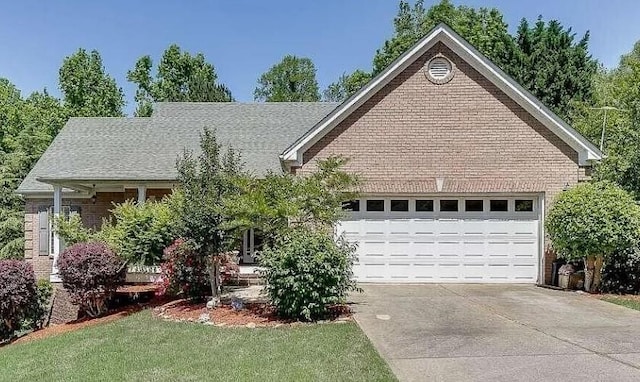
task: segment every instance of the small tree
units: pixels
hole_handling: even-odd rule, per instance
[[[208,258],[210,282],[212,295],[216,301],[219,296],[221,287],[220,266],[225,257],[225,251],[232,248],[232,244],[238,241],[225,226],[228,217],[224,210],[225,198],[237,191],[237,178],[242,177],[242,167],[239,154],[231,148],[224,152],[222,145],[218,143],[215,133],[206,128],[201,135],[200,146],[201,152],[197,157],[191,152],[185,151],[182,157],[178,159],[177,164],[179,187],[174,198],[173,205],[179,219],[183,236],[192,243],[196,252]]]
[[[546,228],[554,247],[560,256],[570,260],[583,260],[585,264],[585,290],[592,292],[597,291],[600,285],[602,268],[605,258],[610,256],[617,251],[630,248],[637,244],[640,237],[640,208],[630,194],[609,182],[582,183],[557,196],[547,217]]]
[[[259,230],[263,235],[267,244],[272,243],[290,230],[300,226],[310,226],[332,231],[335,225],[343,216],[342,203],[356,197],[359,180],[356,175],[342,170],[347,162],[346,158],[336,156],[319,161],[317,171],[307,175],[296,176],[289,174],[268,174],[264,179],[244,178],[238,185],[239,191],[226,199],[227,214],[233,218],[227,223],[229,227],[235,228],[241,231],[252,228]]]

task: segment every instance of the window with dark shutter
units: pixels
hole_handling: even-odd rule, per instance
[[[49,256],[49,227],[50,225],[48,212],[50,207],[48,206],[40,206],[38,209],[38,244],[39,242],[38,250],[38,254],[42,256]]]

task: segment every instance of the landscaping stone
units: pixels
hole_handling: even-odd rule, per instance
[[[263,291],[263,287],[258,285],[250,285],[248,286],[231,286],[225,287],[222,294],[221,299],[223,303],[232,303],[233,299],[238,299],[242,301],[244,305],[252,303],[267,303],[267,298]]]
[[[256,323],[251,322],[251,323],[246,324],[246,327],[249,328],[255,328],[257,327]]]
[[[217,307],[220,303],[220,300],[216,298],[211,298],[206,304],[206,308],[209,309],[213,309]]]
[[[205,323],[210,321],[210,317],[208,313],[203,313],[199,316],[198,321],[200,323]]]

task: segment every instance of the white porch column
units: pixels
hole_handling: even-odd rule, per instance
[[[137,191],[138,189],[138,197],[137,202],[140,203],[144,203],[146,200],[146,186],[138,186]]]
[[[53,260],[52,271],[50,277],[50,282],[61,282],[58,273],[57,261],[60,254],[61,244],[59,235],[54,230],[53,235]],[[54,186],[53,209],[53,216],[50,218],[56,221],[60,215],[61,211],[62,199],[62,190],[61,186]]]

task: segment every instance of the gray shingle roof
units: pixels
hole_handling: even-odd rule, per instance
[[[158,103],[151,118],[74,118],[70,119],[16,191],[22,193],[52,192],[52,187],[36,179],[40,178],[53,179],[138,181],[173,180],[176,175],[175,165],[177,156],[185,149],[198,151],[200,133],[205,127],[215,130],[219,141],[240,151],[246,168],[259,176],[270,170],[280,171],[279,154],[335,108],[337,103]]]

